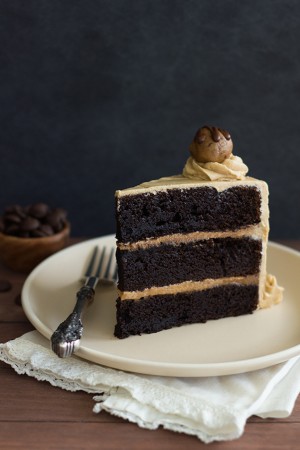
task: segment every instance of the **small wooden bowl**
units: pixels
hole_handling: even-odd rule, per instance
[[[0,233],[0,258],[5,265],[11,269],[19,272],[28,273],[42,261],[49,256],[65,247],[70,234],[70,226],[68,223],[63,230],[48,237],[41,237],[29,238],[17,237]]]

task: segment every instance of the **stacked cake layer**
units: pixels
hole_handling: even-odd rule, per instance
[[[117,322],[114,334],[120,338],[143,333],[150,333],[180,325],[251,313],[257,308],[263,295],[266,276],[266,245],[268,234],[268,189],[265,182],[247,177],[243,180],[204,182],[198,183],[179,175],[143,184],[134,188],[116,192],[117,230],[117,259],[119,274],[119,297],[117,301]]]

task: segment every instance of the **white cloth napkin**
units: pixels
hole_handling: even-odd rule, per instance
[[[9,364],[20,374],[26,374],[40,380],[45,380],[54,385],[70,391],[80,390],[95,394],[93,412],[98,413],[102,410],[136,423],[140,426],[150,429],[155,429],[161,426],[167,429],[196,436],[206,443],[217,441],[236,439],[242,435],[247,418],[254,414],[263,417],[281,418],[290,415],[300,390],[300,357],[294,358],[288,361],[269,368],[243,374],[218,377],[194,378],[184,378],[149,376],[124,372],[108,368],[73,357],[66,359],[59,359],[49,348],[49,342],[35,330],[19,338],[0,345],[0,359]]]

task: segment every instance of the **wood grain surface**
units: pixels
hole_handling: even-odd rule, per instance
[[[152,431],[140,428],[136,425],[102,412],[96,415],[92,411],[94,402],[91,394],[80,392],[72,393],[51,386],[46,382],[40,382],[25,375],[20,376],[9,366],[0,361],[0,396],[1,400],[0,417],[0,449],[82,449],[149,450],[153,448],[167,450],[184,449],[189,450],[207,447],[195,437],[159,429]],[[209,450],[232,449],[255,450],[260,449],[269,450],[282,449],[287,450],[300,448],[300,399],[298,399],[292,415],[285,419],[263,419],[253,416],[248,420],[243,437],[234,441],[209,444]],[[0,266],[0,280],[8,280],[12,285],[12,289],[6,292],[0,292],[0,342],[5,342],[33,329],[22,310],[20,302],[20,292],[26,276]],[[300,250],[300,241],[285,241],[284,244]],[[79,241],[73,239],[72,243]]]

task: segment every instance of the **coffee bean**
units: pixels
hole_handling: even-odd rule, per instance
[[[5,210],[5,214],[16,214],[21,218],[25,218],[26,216],[26,214],[23,209],[20,205],[14,205],[7,207]]]
[[[29,207],[28,214],[38,219],[41,219],[45,217],[49,211],[49,206],[43,203],[37,203]]]
[[[61,220],[65,221],[67,216],[67,213],[65,209],[61,208],[56,208],[52,211],[59,216],[60,216]]]
[[[21,220],[20,216],[15,213],[8,213],[10,214],[5,214],[4,217],[5,222],[11,223],[15,223],[17,224],[21,222]]]
[[[36,229],[39,228],[40,224],[40,221],[35,218],[34,218],[30,216],[26,217],[22,223],[21,222],[20,229],[23,231],[31,231]]]
[[[19,230],[20,230],[19,225],[15,224],[12,224],[8,226],[5,229],[5,234],[16,236],[18,234]]]
[[[22,219],[24,219],[27,215],[25,208],[20,207],[22,206],[16,205],[15,208],[15,213]]]
[[[19,230],[17,234],[19,237],[26,238],[30,237],[30,233],[29,231],[25,231]]]
[[[18,294],[15,298],[15,304],[19,306],[23,305],[22,304],[21,298],[21,294]]]
[[[54,234],[54,231],[52,227],[48,224],[42,224],[39,229],[41,231],[44,233],[46,234],[44,235],[50,236]]]
[[[7,280],[0,280],[0,292],[2,292],[3,293],[8,291],[11,290],[12,286],[10,282]]]
[[[56,227],[53,227],[53,228],[55,232],[56,233],[60,232],[64,227],[64,224],[61,222],[59,222]]]
[[[47,237],[46,233],[39,229],[35,229],[37,230],[33,230],[30,232],[30,236],[33,237]]]
[[[49,213],[46,218],[46,223],[47,223],[55,229],[58,227],[59,227],[61,220],[61,215],[55,211],[54,211],[50,213]]]
[[[13,205],[6,207],[4,211],[6,213],[13,213],[17,212],[15,210],[18,205]]]

